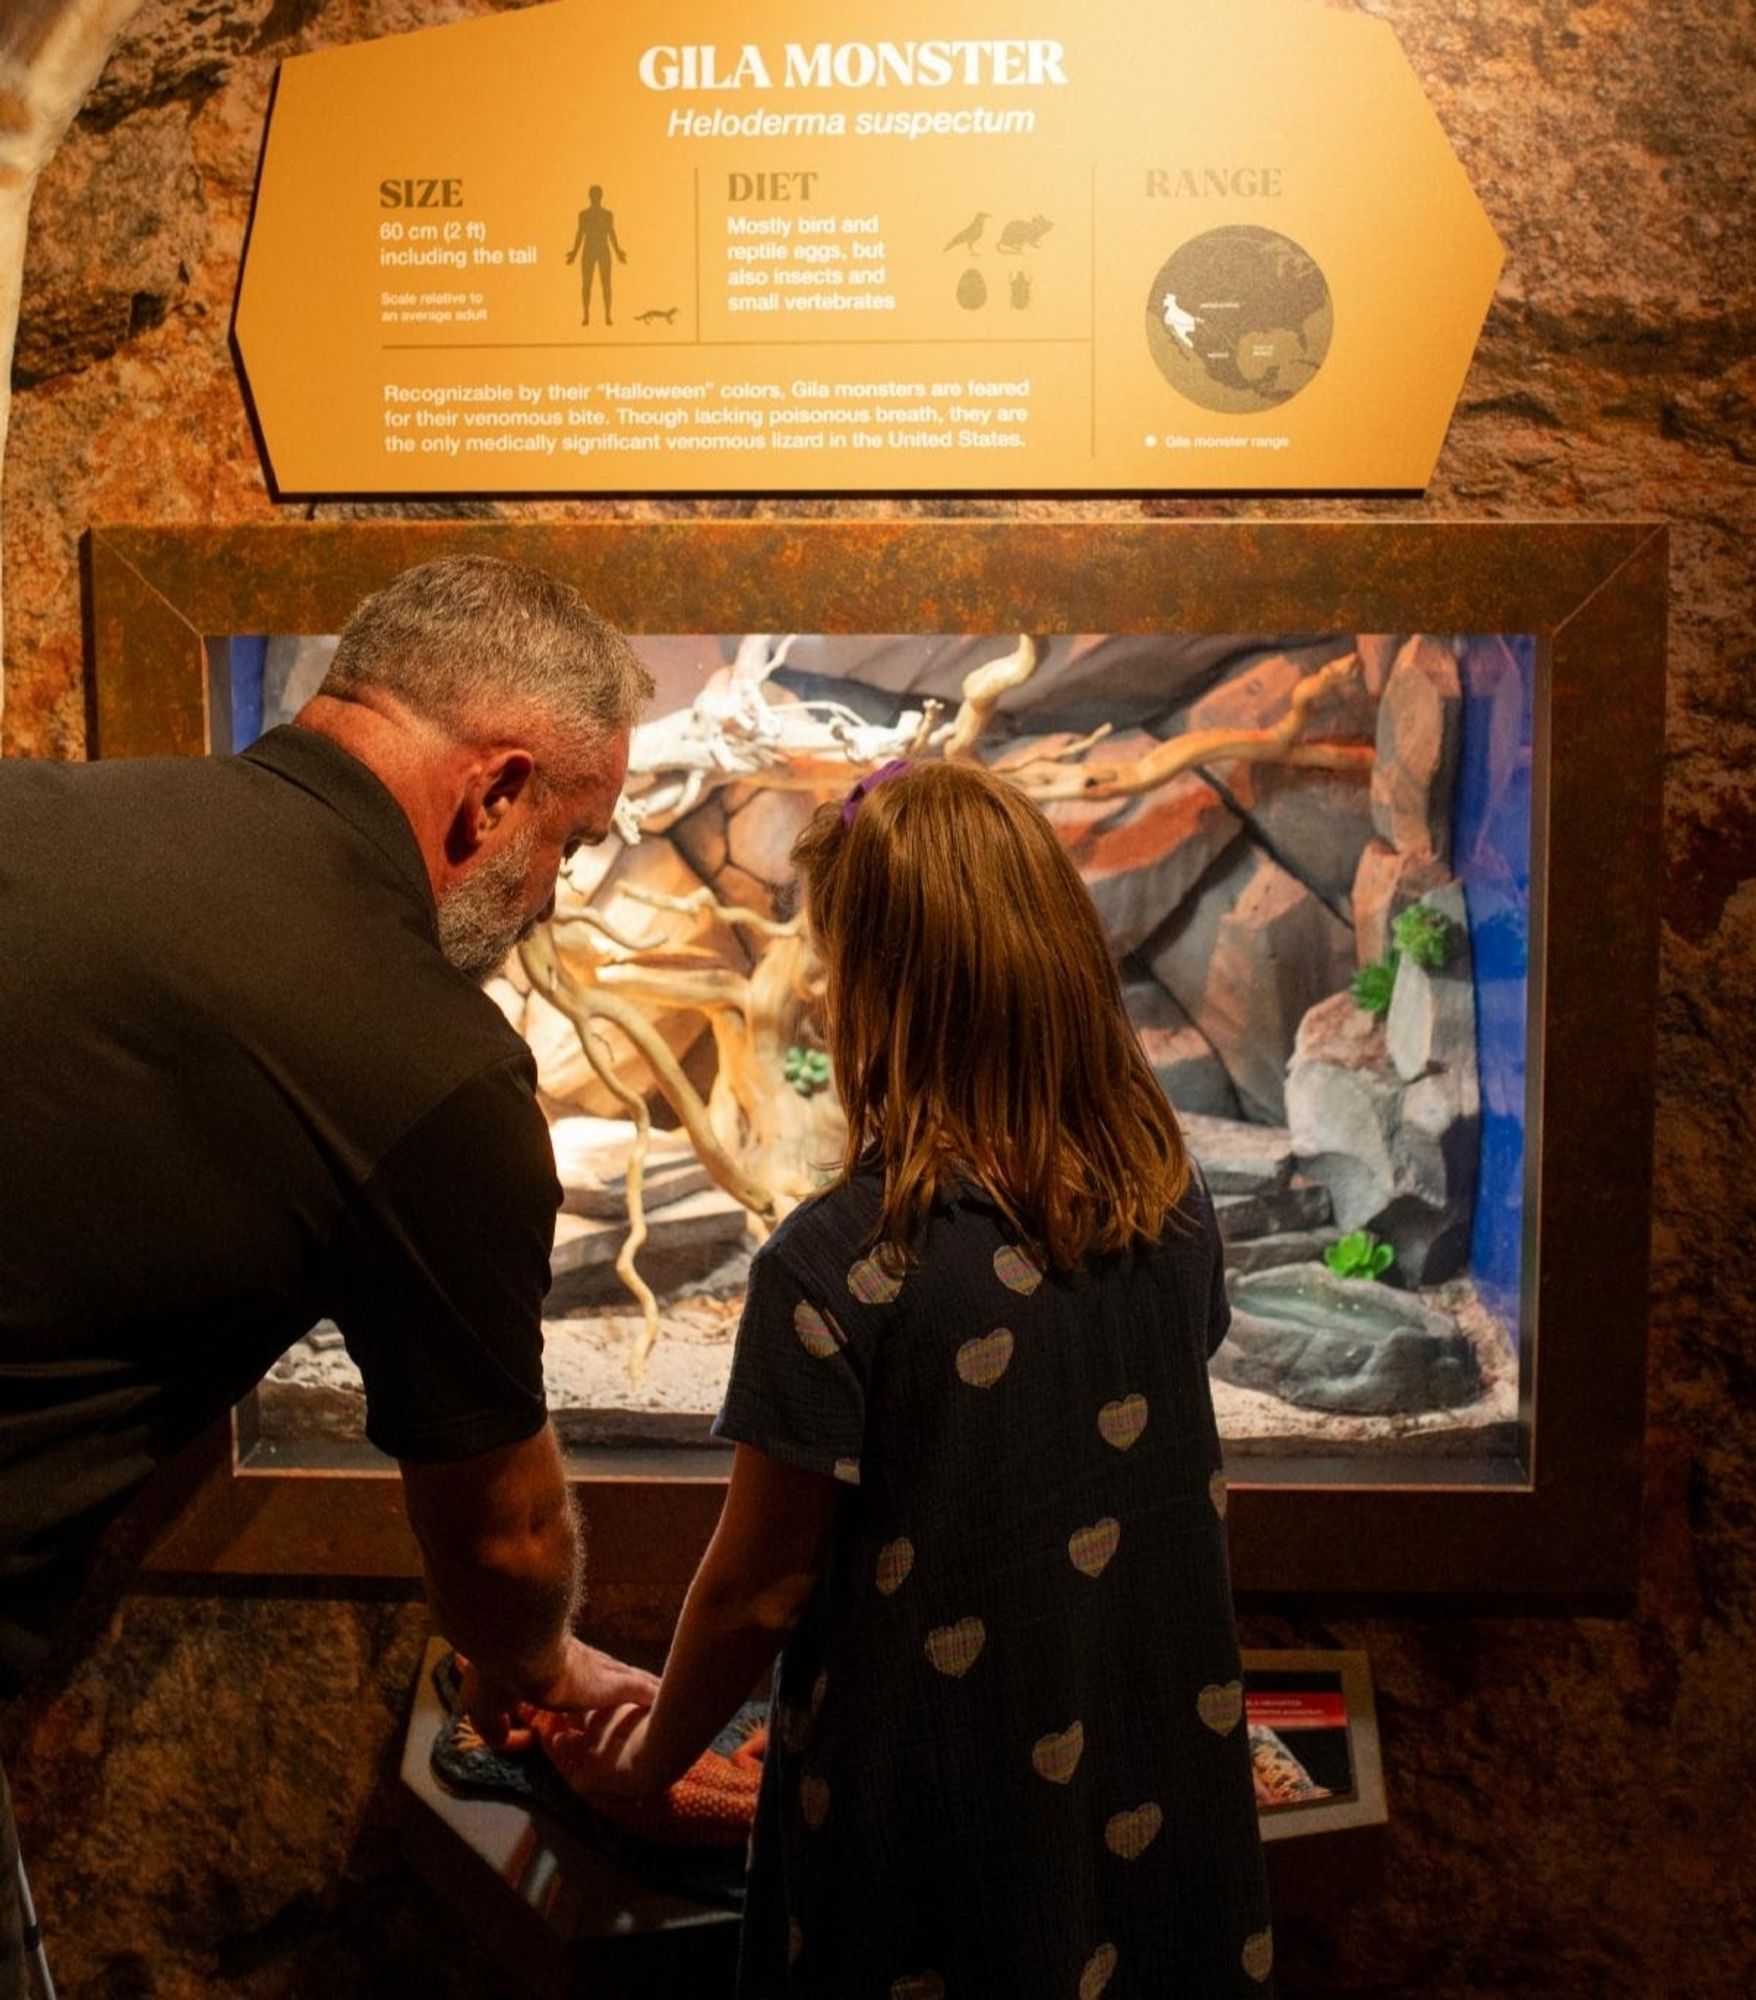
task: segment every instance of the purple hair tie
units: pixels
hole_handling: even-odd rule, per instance
[[[851,826],[859,806],[865,797],[878,785],[911,769],[914,760],[903,758],[892,760],[864,777],[854,785],[843,802],[841,809],[841,821],[844,827]]]

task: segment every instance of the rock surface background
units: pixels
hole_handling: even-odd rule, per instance
[[[1374,1902],[1279,1928],[1286,1991],[1372,2000],[1743,1996],[1756,1947],[1748,1810],[1756,1776],[1747,1687],[1756,1623],[1756,1234],[1748,1227],[1756,1068],[1756,743],[1749,574],[1756,533],[1756,163],[1747,140],[1754,45],[1747,11],[1699,0],[1368,0],[1392,25],[1508,249],[1508,264],[1429,493],[1419,500],[612,501],[521,506],[527,517],[945,514],[1078,520],[1123,514],[1415,519],[1660,516],[1674,524],[1647,1521],[1638,1607],[1629,1620],[1355,1615],[1288,1602],[1248,1621],[1256,1641],[1362,1645],[1374,1658],[1393,1815],[1385,1889]],[[0,1732],[61,1985],[70,2000],[497,1995],[504,1985],[395,1863],[386,1787],[427,1621],[420,1607],[322,1598],[127,1596],[52,1686]],[[76,757],[85,738],[77,537],[91,521],[241,521],[398,510],[275,507],[267,499],[225,338],[273,66],[279,56],[489,10],[453,0],[151,0],[37,191],[5,494],[8,752]]]

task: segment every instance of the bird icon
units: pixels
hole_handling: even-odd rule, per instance
[[[961,247],[966,247],[973,251],[983,231],[989,212],[979,211],[968,225],[951,239],[944,247],[946,252]]]

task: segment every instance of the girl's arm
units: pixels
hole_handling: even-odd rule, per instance
[[[664,1790],[687,1770],[737,1710],[795,1627],[823,1568],[838,1495],[836,1483],[739,1444],[723,1513],[687,1596],[655,1704],[649,1712],[604,1709],[586,1717],[583,1735],[569,1740],[565,1774],[579,1790],[641,1796]]]

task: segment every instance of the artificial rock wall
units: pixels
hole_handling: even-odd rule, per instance
[[[1374,1904],[1280,1927],[1288,1993],[1460,2000],[1743,1996],[1756,1958],[1748,1656],[1756,1631],[1756,1278],[1750,1164],[1756,1137],[1756,720],[1749,573],[1756,532],[1756,281],[1749,131],[1756,39],[1748,9],[1703,0],[1366,0],[1394,26],[1508,248],[1508,264],[1430,492],[1420,501],[976,501],[955,511],[1068,519],[1119,512],[1413,517],[1656,516],[1672,522],[1671,676],[1646,1532],[1639,1603],[1630,1620],[1318,1615],[1294,1603],[1252,1621],[1252,1638],[1366,1647],[1378,1679],[1393,1816],[1386,1890]],[[383,1785],[426,1622],[420,1608],[337,1599],[126,1597],[40,1700],[6,1718],[0,1739],[66,1996],[461,1995],[502,1989],[471,1953],[434,1944],[435,1912],[396,1867]],[[6,750],[28,756],[80,756],[84,739],[78,536],[93,521],[256,521],[294,512],[268,500],[226,344],[228,317],[274,66],[280,56],[484,10],[468,0],[149,0],[36,194],[5,483]],[[618,501],[521,509],[548,517],[763,512],[761,504]],[[787,515],[953,511],[945,502],[775,503]]]

